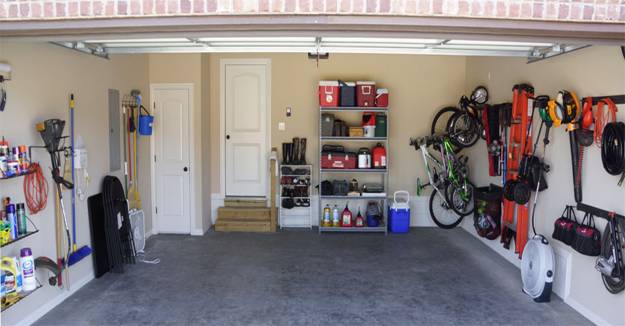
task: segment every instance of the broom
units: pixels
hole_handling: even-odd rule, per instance
[[[91,254],[92,250],[88,245],[77,248],[76,221],[76,191],[74,186],[71,190],[72,194],[71,198],[72,206],[72,234],[73,236],[72,251],[68,258],[68,265],[71,266],[77,263],[84,258]],[[75,172],[74,163],[75,159],[74,142],[74,95],[70,94],[70,130],[71,152],[71,176],[72,184],[75,184]]]

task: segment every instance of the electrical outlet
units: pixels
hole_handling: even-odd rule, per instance
[[[279,122],[278,125],[278,130],[280,131],[284,131],[286,130],[286,126],[285,122]]]

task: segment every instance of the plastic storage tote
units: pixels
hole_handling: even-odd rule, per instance
[[[337,107],[339,103],[339,81],[320,81],[318,90],[319,96],[319,102],[321,107]]]
[[[356,82],[347,82],[339,81],[340,89],[340,107],[352,107],[356,106]]]
[[[389,231],[393,233],[405,233],[409,232],[410,218],[409,193],[406,191],[396,191],[393,196],[393,202],[389,209]]]

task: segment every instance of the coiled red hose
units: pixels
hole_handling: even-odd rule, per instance
[[[38,163],[31,163],[31,168],[34,172],[25,176],[23,187],[26,202],[31,214],[36,214],[45,208],[47,204],[48,192],[48,184]]]

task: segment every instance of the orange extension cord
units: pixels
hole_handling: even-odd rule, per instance
[[[42,169],[38,163],[31,163],[31,168],[34,172],[25,176],[23,187],[26,202],[31,214],[36,214],[45,208],[47,204],[48,192],[48,185],[47,181],[43,175]]]

